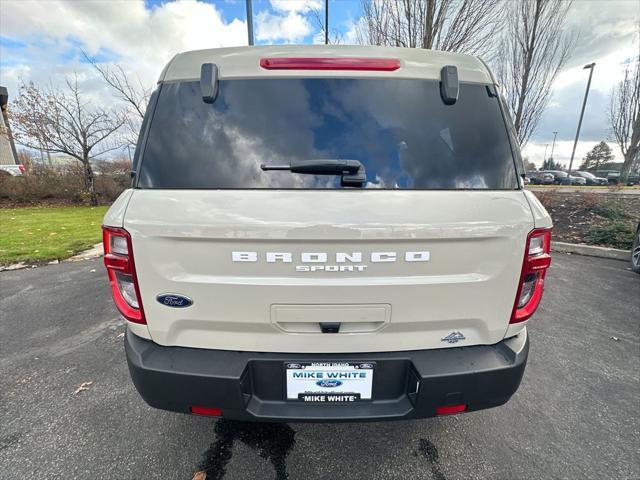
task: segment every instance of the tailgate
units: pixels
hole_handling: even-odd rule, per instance
[[[534,227],[531,212],[522,191],[415,191],[157,190],[135,190],[128,205],[124,226],[131,234],[138,278],[150,335],[158,344],[216,349],[275,352],[372,352],[426,349],[477,344],[494,344],[502,339],[507,328],[520,275],[527,233]],[[180,294],[194,300],[189,308],[170,308],[155,300],[160,294]],[[442,340],[453,332],[461,332],[466,338],[454,345]],[[337,333],[322,333],[333,324],[340,324]]]

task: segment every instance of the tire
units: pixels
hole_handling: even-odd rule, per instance
[[[635,272],[640,274],[640,224],[639,224],[635,234],[635,237],[631,252],[631,269]]]

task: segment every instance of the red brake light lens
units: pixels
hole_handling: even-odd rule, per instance
[[[278,57],[274,58],[260,58],[260,66],[265,69],[272,70],[341,70],[364,71],[394,71],[400,68],[400,62],[398,59],[380,58],[342,57],[328,58],[308,57]]]
[[[212,408],[196,406],[190,406],[190,410],[192,414],[218,417],[222,416],[222,410],[218,408]]]
[[[543,228],[545,229],[536,229],[530,232],[527,239],[525,255],[522,268],[520,281],[517,292],[510,323],[517,323],[522,322],[531,317],[538,307],[542,298],[544,287],[544,281],[547,270],[551,263],[550,249],[551,229]]]
[[[23,174],[25,173],[25,166],[23,164],[19,164],[18,167],[19,171]]]
[[[104,263],[108,273],[112,294],[115,304],[122,315],[128,320],[135,323],[146,324],[135,268],[130,234],[125,229],[103,226]]]
[[[465,412],[468,406],[465,404],[458,404],[456,405],[452,405],[437,407],[436,410],[436,415],[440,416],[441,415],[447,415]]]

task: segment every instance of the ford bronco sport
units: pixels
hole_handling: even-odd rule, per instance
[[[331,46],[274,46],[203,50],[179,54],[164,68],[147,110],[133,162],[133,185],[112,206],[104,218],[105,261],[115,303],[128,325],[124,348],[134,385],[147,403],[161,409],[244,420],[323,421],[406,419],[472,411],[505,404],[519,386],[528,356],[527,322],[540,303],[549,257],[551,218],[534,196],[523,189],[523,166],[514,132],[493,76],[480,60],[466,55],[414,49]]]

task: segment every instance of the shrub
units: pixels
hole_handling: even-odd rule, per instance
[[[77,193],[84,190],[84,184],[82,176],[60,172],[39,167],[33,169],[32,173],[28,175],[4,178],[0,182],[0,198],[9,200],[19,203],[30,203],[39,201],[52,199],[69,202],[74,200]]]
[[[102,161],[97,163],[95,169],[96,174],[95,179],[96,190],[101,201],[110,203],[116,199],[120,194],[124,190],[131,186],[131,178],[130,174],[131,168],[131,162],[124,158],[107,161]]]
[[[616,202],[611,200],[610,200],[597,204],[593,206],[593,211],[602,217],[612,220],[623,220],[629,217],[628,216],[624,209]]]
[[[590,244],[600,245],[627,250],[631,249],[635,233],[635,226],[632,222],[626,221],[615,221],[602,225],[595,225],[590,228],[586,236],[586,240]]]
[[[0,176],[0,200],[13,204],[33,204],[41,202],[88,204],[91,196],[85,191],[83,167],[79,162],[75,162],[54,168],[35,164],[25,176]],[[109,203],[115,200],[121,192],[130,186],[131,180],[129,174],[130,167],[128,161],[126,162],[103,163],[96,169],[94,179],[99,200],[103,203]]]
[[[126,174],[108,175],[102,175],[96,176],[95,183],[97,192],[100,202],[105,203],[111,203],[126,189],[130,187],[131,183],[131,179],[128,171]]]

